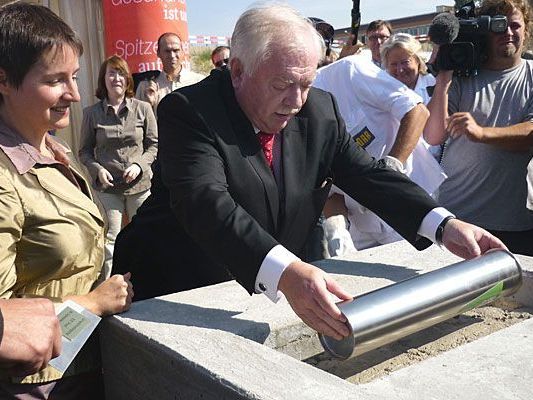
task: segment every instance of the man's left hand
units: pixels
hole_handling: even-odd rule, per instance
[[[451,115],[448,119],[448,124],[446,130],[450,137],[455,138],[459,137],[461,135],[465,135],[470,140],[474,142],[482,142],[484,138],[484,131],[483,127],[479,126],[475,120],[469,112],[458,112]]]
[[[486,252],[491,249],[503,249],[507,250],[507,247],[496,237],[482,228],[476,226],[457,219],[451,219],[445,225],[442,237],[442,243],[448,250],[456,255],[465,259],[470,259],[478,256]]]

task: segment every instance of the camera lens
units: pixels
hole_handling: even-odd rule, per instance
[[[490,30],[495,33],[501,33],[506,31],[507,29],[507,20],[505,16],[496,16],[491,19]]]

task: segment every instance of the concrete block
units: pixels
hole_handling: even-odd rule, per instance
[[[251,296],[234,281],[135,303],[130,312],[104,320],[100,328],[107,398],[115,400],[158,399],[322,399],[327,398],[360,399],[422,398],[447,400],[446,392],[455,393],[456,379],[450,372],[451,366],[475,370],[482,364],[484,373],[477,374],[475,379],[484,380],[487,386],[484,399],[500,399],[501,378],[508,383],[511,399],[522,399],[523,391],[511,387],[524,384],[524,380],[504,371],[518,365],[523,369],[518,372],[529,379],[533,371],[527,344],[528,338],[519,336],[526,334],[531,325],[523,323],[459,348],[457,358],[469,348],[472,355],[461,360],[437,361],[449,353],[393,373],[388,377],[363,385],[354,385],[300,361],[323,351],[315,333],[301,322],[284,299],[275,305],[262,295]],[[434,246],[419,253],[404,241],[392,244],[354,253],[344,259],[324,260],[316,264],[331,273],[349,292],[357,295],[461,260]],[[520,257],[528,281],[515,297],[533,306],[531,290],[533,269],[533,257]],[[423,387],[411,389],[406,371],[418,366],[427,372],[414,372],[425,378],[426,392]],[[491,346],[500,346],[505,342],[508,356],[491,357]],[[496,340],[495,344],[480,345],[481,340]],[[431,390],[433,381],[439,381],[438,390]],[[505,367],[497,368],[500,359]],[[500,387],[490,390],[499,381]],[[431,367],[421,367],[431,361]],[[451,358],[457,351],[449,351]]]

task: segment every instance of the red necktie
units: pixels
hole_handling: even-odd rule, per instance
[[[272,169],[273,163],[273,146],[274,142],[275,134],[269,133],[259,132],[258,134],[258,138],[263,150],[265,157],[270,168]]]

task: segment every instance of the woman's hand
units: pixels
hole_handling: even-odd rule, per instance
[[[76,302],[95,314],[101,316],[106,316],[126,311],[130,308],[132,300],[134,294],[130,280],[131,274],[129,272],[123,275],[117,274],[112,276],[106,280],[93,290],[86,295],[80,296],[71,296],[70,299]]]
[[[125,183],[129,183],[135,180],[141,172],[141,167],[137,164],[132,164],[125,170],[123,176]]]
[[[102,189],[106,189],[114,186],[113,183],[113,178],[109,171],[105,168],[101,168],[98,172],[98,181],[99,181],[102,188]]]

